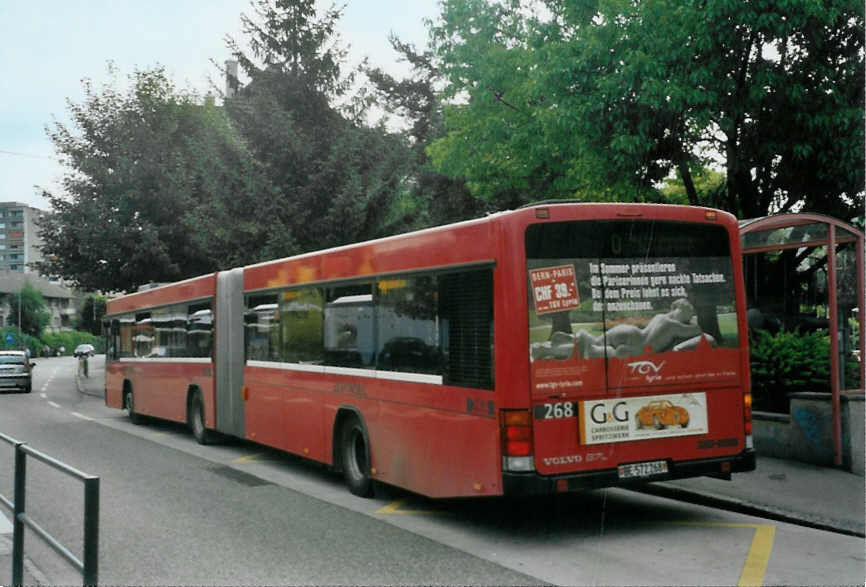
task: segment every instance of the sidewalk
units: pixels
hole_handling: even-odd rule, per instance
[[[10,585],[12,577],[12,534],[0,534],[0,585]],[[33,564],[27,557],[25,547],[25,555],[23,563],[23,570],[22,585],[48,585],[49,583],[47,579]],[[5,516],[6,510],[3,510]]]
[[[758,454],[756,471],[733,474],[731,482],[705,477],[653,483],[641,490],[648,493],[792,523],[864,537],[864,503],[866,499],[866,478],[838,469],[816,466],[795,461],[766,457]]]

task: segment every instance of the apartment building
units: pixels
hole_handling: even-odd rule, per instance
[[[43,215],[43,211],[18,202],[0,202],[0,271],[34,272],[29,264],[42,259],[39,248],[42,243],[37,231],[36,220]]]
[[[11,316],[12,310],[10,299],[19,294],[26,283],[38,290],[46,301],[46,309],[51,314],[51,319],[47,327],[47,331],[54,332],[68,328],[73,325],[83,302],[83,297],[80,293],[56,283],[43,278],[32,272],[26,274],[21,271],[0,270],[0,327],[9,326],[13,321]]]

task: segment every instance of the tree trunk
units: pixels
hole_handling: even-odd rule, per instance
[[[699,205],[698,198],[689,167],[685,160],[681,160],[678,165],[678,169],[685,187],[689,203],[694,206]]]

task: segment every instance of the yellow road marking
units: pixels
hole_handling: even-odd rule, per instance
[[[383,507],[376,511],[376,514],[389,515],[446,515],[448,512],[433,510],[401,509],[407,499],[399,499]]]
[[[748,528],[754,529],[754,535],[737,587],[762,586],[771,553],[775,535],[776,526],[770,525],[735,523],[711,522],[702,523],[698,522],[676,522],[677,525],[690,526]]]
[[[254,454],[236,458],[231,463],[235,463],[262,462],[264,460],[270,460],[268,459],[261,459],[259,458],[266,455],[269,453],[254,453]]]

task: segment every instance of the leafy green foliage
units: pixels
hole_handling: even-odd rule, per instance
[[[809,0],[675,0],[562,2],[557,0],[531,1],[446,0],[430,34],[451,102],[445,113],[447,135],[429,146],[436,168],[451,176],[465,176],[473,193],[490,198],[493,191],[514,188],[533,198],[566,195],[590,199],[659,200],[656,185],[674,171],[680,176],[688,203],[721,206],[745,218],[796,207],[851,219],[862,209],[864,193],[864,6],[851,0],[830,0],[817,4]],[[698,193],[691,173],[720,158],[725,162],[725,192]]]
[[[19,327],[19,317],[22,332],[31,336],[38,337],[50,322],[50,313],[46,308],[47,304],[40,291],[29,283],[25,283],[21,290],[20,295],[14,294],[7,294],[6,299],[10,307],[10,312],[8,318],[10,324]]]
[[[81,344],[92,344],[98,354],[105,351],[105,340],[103,337],[94,335],[88,332],[76,331],[58,331],[60,332],[46,333],[42,335],[40,349],[44,346],[48,346],[52,351],[57,349],[64,348],[63,354],[67,356],[72,354],[75,348]]]
[[[31,357],[35,357],[43,346],[42,341],[38,338],[25,333],[19,338],[19,333],[17,327],[5,327],[0,329],[0,350],[19,350],[30,349]],[[5,340],[7,334],[12,334],[14,338],[14,343],[10,345],[5,344]]]
[[[226,110],[272,187],[266,198],[258,198],[255,205],[245,207],[265,241],[264,252],[273,257],[348,243],[387,234],[408,172],[408,147],[399,135],[390,135],[383,127],[365,127],[363,103],[341,111],[332,104],[346,93],[353,77],[342,75],[341,66],[344,56],[335,32],[340,10],[331,8],[318,17],[313,0],[260,0],[253,4],[258,18],[242,17],[251,52],[244,51],[233,39],[228,44],[250,82],[234,97],[226,99]]]
[[[796,392],[829,392],[831,382],[829,368],[830,344],[826,331],[820,330],[802,334],[798,330],[790,331],[780,331],[775,335],[765,330],[753,330],[750,334],[750,354],[753,396],[755,409],[769,411],[788,413],[788,394]]]
[[[198,236],[207,227],[196,222],[215,199],[222,201],[263,192],[258,175],[242,173],[255,166],[242,145],[228,131],[223,111],[210,103],[201,104],[194,94],[177,91],[160,68],[148,71],[136,71],[130,78],[130,87],[124,94],[109,85],[98,91],[87,81],[84,86],[86,96],[82,104],[69,103],[72,129],[57,121],[49,134],[60,157],[70,170],[63,179],[64,194],[43,193],[55,212],[40,221],[44,261],[35,265],[42,274],[62,276],[85,290],[129,291],[144,283],[172,281],[212,271],[224,261],[220,247],[207,248]]]
[[[80,321],[77,327],[78,330],[85,331],[97,336],[102,334],[102,318],[105,314],[106,310],[106,298],[104,297],[91,294],[86,296],[80,314]]]
[[[361,68],[372,84],[371,98],[387,112],[397,115],[410,124],[408,132],[409,151],[409,189],[400,202],[403,207],[400,213],[406,228],[419,228],[425,226],[444,224],[479,216],[496,208],[471,194],[462,178],[452,178],[435,170],[425,149],[435,139],[444,136],[443,117],[440,96],[436,89],[441,83],[441,76],[434,65],[432,51],[418,52],[414,46],[400,41],[397,37],[392,35],[390,42],[395,51],[412,67],[410,77],[399,81],[383,70],[366,65]]]
[[[690,175],[692,179],[692,186],[697,201],[706,206],[715,207],[724,207],[727,188],[725,174],[708,168],[698,168],[690,171]],[[688,191],[681,176],[666,178],[660,190],[664,197],[665,202],[673,204],[690,204]]]

